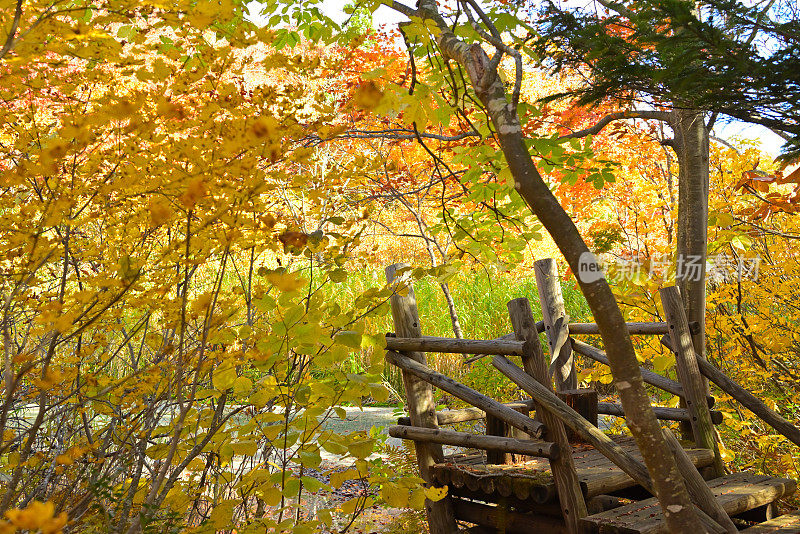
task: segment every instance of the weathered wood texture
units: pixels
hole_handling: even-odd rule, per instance
[[[706,399],[708,395],[708,387],[705,379],[699,369],[698,360],[694,347],[680,293],[676,286],[661,288],[660,293],[665,315],[670,328],[669,334],[672,344],[675,349],[678,376],[685,393],[684,399],[691,416],[690,422],[695,442],[698,447],[707,448],[715,452],[715,468],[717,476],[723,476],[724,468],[718,446],[715,439],[713,425]]]
[[[646,369],[640,368],[643,379],[645,382],[682,398],[685,396],[685,391],[681,384],[675,381]],[[572,344],[574,351],[606,365],[609,365],[609,361],[604,351],[577,340],[573,340]],[[709,395],[706,400],[709,407],[713,406],[715,401],[714,397]]]
[[[432,468],[437,484],[474,491],[476,498],[491,500],[511,496],[523,501],[528,501],[537,506],[557,499],[550,463],[544,458],[534,458],[511,465],[487,465],[485,454],[479,451],[446,456],[444,463],[436,465]],[[573,444],[572,456],[578,478],[588,506],[588,500],[597,496],[637,486],[636,482],[589,444]],[[611,440],[637,461],[642,462],[642,456],[631,436],[610,436]],[[713,463],[713,453],[703,449],[687,449],[686,453],[697,468],[702,468]]]
[[[414,426],[435,429],[437,428],[434,397],[431,386],[409,372],[403,372],[402,375],[406,393],[406,408]],[[417,337],[421,335],[421,329],[413,287],[407,282],[407,292],[403,295],[397,292],[392,295],[390,302],[395,331],[404,337]],[[458,531],[450,499],[445,498],[435,502],[426,499],[425,506],[429,526],[432,534],[450,534]],[[428,483],[432,482],[429,470],[432,465],[443,460],[443,453],[440,445],[432,443],[420,443],[416,450],[417,460],[421,477]],[[404,283],[397,275],[397,271],[405,265],[395,264],[386,268],[386,278],[389,283]],[[424,353],[418,352],[410,352],[403,358],[425,367],[426,361]]]
[[[446,425],[477,420],[485,418],[486,414],[483,410],[473,407],[469,407],[461,409],[440,411],[436,413],[437,421],[439,425]],[[535,407],[535,402],[531,399],[526,399],[516,402],[504,403],[504,405],[510,408],[523,413],[525,410],[529,411]],[[410,418],[405,417],[401,417],[397,419],[399,425],[410,425]]]
[[[512,340],[481,340],[426,337],[422,338],[392,337],[386,337],[387,349],[403,352],[410,351],[471,354],[496,354],[521,356],[522,352],[522,343]]]
[[[551,459],[551,468],[559,498],[563,517],[568,533],[576,534],[580,532],[579,519],[588,514],[571,453],[571,447],[563,424],[553,412],[546,410],[536,410],[547,429],[547,437],[566,452],[557,458]],[[545,360],[539,341],[539,336],[535,328],[535,321],[527,298],[519,298],[507,303],[510,319],[517,339],[524,342],[524,348],[522,360],[526,373],[548,391],[552,387]]]
[[[680,421],[690,422],[691,416],[687,409],[654,406],[653,409],[657,418],[661,420]],[[598,402],[598,413],[601,414],[624,417],[624,412],[622,407],[619,403]],[[710,413],[712,421],[715,425],[721,424],[723,419],[722,412],[715,410],[711,410]]]
[[[683,477],[693,502],[729,534],[737,534],[738,530],[717,500],[696,468],[672,432],[668,429],[664,429],[664,436],[676,458],[678,467]]]
[[[735,515],[773,501],[794,492],[797,484],[789,479],[774,478],[742,472],[711,480],[708,485],[727,514]],[[587,517],[583,521],[593,532],[629,534],[633,533],[646,534],[668,534],[669,532],[657,499],[651,498]]]
[[[596,390],[585,388],[584,389],[566,390],[557,393],[557,396],[594,426],[598,426],[598,394]],[[567,435],[569,441],[580,441],[583,439],[576,433],[569,428]]]
[[[495,417],[487,413],[485,424],[487,437],[506,437],[508,432],[507,426],[503,420]],[[487,464],[513,464],[512,451],[499,449],[487,450]]]
[[[503,532],[507,534],[526,534],[544,532],[555,534],[564,534],[568,532],[563,523],[557,518],[516,513],[499,506],[493,506],[462,499],[454,499],[455,513],[459,520],[494,529],[494,532]]]
[[[797,534],[800,530],[800,509],[792,512],[775,518],[755,526],[740,531],[749,534]]]
[[[478,420],[485,418],[485,412],[477,408],[470,407],[461,409],[440,411],[436,414],[438,426]],[[686,409],[654,406],[653,409],[658,419],[674,421],[689,421],[690,415]],[[621,405],[617,403],[598,402],[598,413],[608,415],[624,417],[624,412]],[[525,408],[534,410],[535,404],[531,398],[504,404],[509,407],[516,410]],[[716,425],[721,424],[723,417],[722,411],[711,410],[712,422]],[[409,417],[399,417],[397,424],[404,425],[411,425]]]
[[[494,356],[493,365],[526,392],[546,410],[552,412],[567,426],[573,430],[637,482],[651,492],[652,482],[645,466],[620,447],[601,431],[587,421],[560,399],[551,391],[540,384],[503,356]]]
[[[700,370],[707,378],[769,425],[796,445],[800,446],[800,429],[769,408],[761,401],[727,376],[705,359],[697,359]]]
[[[566,314],[556,263],[551,257],[534,262],[534,269],[539,297],[550,355],[550,370],[554,377],[556,391],[575,389],[577,385],[577,377],[569,335],[569,318]]]
[[[443,390],[485,411],[503,420],[509,424],[537,438],[542,436],[544,428],[542,423],[520,413],[487,396],[480,393],[450,378],[427,367],[412,359],[394,351],[386,351],[386,361]]]
[[[389,427],[388,431],[390,436],[398,438],[413,440],[420,443],[436,443],[492,451],[508,452],[552,459],[559,457],[559,446],[551,442],[527,440],[518,440],[513,438],[498,436],[488,436],[448,430],[424,428],[396,425]]]

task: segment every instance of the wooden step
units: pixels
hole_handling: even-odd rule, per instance
[[[749,534],[795,534],[800,533],[800,509],[790,513],[780,516],[741,531]]]
[[[770,477],[743,472],[729,475],[708,481],[708,485],[723,508],[730,515],[736,515],[794,493],[797,484],[794,480]],[[651,498],[581,519],[594,532],[628,534],[668,534],[667,526],[657,499]]]

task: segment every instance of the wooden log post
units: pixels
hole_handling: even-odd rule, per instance
[[[487,436],[500,436],[514,438],[520,440],[532,439],[531,436],[519,429],[515,428],[504,421],[488,414],[485,421]],[[521,453],[513,453],[513,451],[506,451],[502,454],[492,451],[487,450],[487,465],[510,465],[525,460]],[[511,404],[507,404],[507,406],[528,417],[530,413],[530,408],[522,403]]]
[[[425,428],[438,429],[432,386],[405,370],[402,374],[406,395],[406,407],[413,425]],[[390,300],[391,309],[395,330],[401,337],[418,337],[422,334],[414,292],[410,282],[405,282],[408,290],[404,296],[395,291]],[[451,534],[458,531],[450,497],[435,502],[425,499],[425,509],[431,534]],[[433,483],[429,468],[435,463],[442,462],[444,457],[441,445],[432,443],[416,443],[415,449],[421,478],[428,484]],[[386,278],[389,283],[403,283],[402,277],[396,272],[406,265],[394,264],[386,268]],[[426,360],[423,352],[407,352],[407,357],[425,366]]]
[[[695,443],[698,447],[710,449],[714,452],[714,468],[716,476],[723,476],[725,472],[718,445],[715,439],[713,425],[708,405],[706,399],[708,395],[708,385],[700,370],[679,290],[676,286],[661,288],[660,293],[666,318],[669,325],[669,334],[672,345],[675,349],[678,376],[685,393],[684,399],[690,415],[690,422]]]
[[[587,388],[581,388],[583,389],[565,390],[557,393],[558,397],[582,416],[590,423],[595,426],[598,426],[598,394],[596,390]],[[578,441],[583,441],[579,435],[570,429],[566,432],[569,442]]]
[[[577,385],[577,378],[569,333],[569,318],[566,313],[556,264],[552,257],[534,262],[534,269],[545,329],[551,356],[550,368],[554,375],[556,391],[575,389]]]
[[[545,410],[553,413],[567,426],[579,433],[584,440],[594,446],[596,450],[602,454],[651,494],[655,495],[653,484],[646,467],[596,427],[593,426],[559,398],[550,390],[539,383],[518,367],[504,356],[494,356],[492,364],[510,379],[533,397]],[[726,532],[709,515],[695,506],[695,512],[702,523],[709,532]]]
[[[485,420],[486,430],[486,435],[494,437],[505,437],[508,433],[508,427],[504,421],[488,413]],[[509,465],[513,463],[512,455],[509,451],[491,450],[487,450],[486,459],[487,465]]]
[[[676,457],[676,462],[685,482],[693,503],[707,514],[729,534],[737,534],[738,530],[717,500],[705,481],[696,468],[672,432],[668,429],[663,430],[665,439]]]
[[[569,533],[574,534],[581,532],[580,519],[588,515],[587,508],[580,485],[566,432],[563,424],[555,414],[546,410],[536,410],[548,431],[547,438],[558,445],[562,453],[559,457],[550,462],[563,517]],[[551,383],[528,299],[521,298],[510,301],[507,305],[512,325],[518,340],[525,342],[522,359],[526,373],[549,391],[551,391]]]

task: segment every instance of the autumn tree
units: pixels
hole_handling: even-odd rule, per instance
[[[474,2],[459,3],[460,13],[467,16],[467,22],[445,19],[435,2],[421,1],[416,9],[394,1],[390,6],[410,19],[401,26],[410,43],[410,58],[430,56],[432,64],[429,77],[412,79],[412,87],[448,87],[455,101],[452,109],[459,109],[468,101],[477,105],[489,119],[477,129],[497,144],[508,167],[509,181],[550,233],[574,272],[579,272],[581,261],[596,264],[573,222],[556,200],[531,159],[528,141],[523,137],[519,113],[522,57],[518,49],[525,45],[513,31],[524,25],[502,5],[487,14]],[[624,326],[624,321],[606,279],[578,281],[598,324],[611,362],[612,371],[629,423],[655,483],[656,491],[671,529],[679,531],[695,528],[703,531],[692,510],[687,492],[650,406],[630,339]],[[506,56],[517,65],[510,96],[498,74],[499,63]],[[375,111],[388,110],[410,91],[397,87],[388,87]],[[426,98],[434,91],[415,91],[414,96]],[[494,52],[491,59],[480,44],[488,44]],[[502,39],[510,39],[511,46]]]
[[[637,118],[660,120],[672,130],[674,136],[662,140],[663,144],[674,149],[678,162],[679,211],[676,240],[677,282],[680,287],[689,319],[702,325],[695,337],[695,351],[705,355],[704,333],[709,177],[709,134],[719,114],[772,128],[787,139],[787,156],[795,150],[800,131],[793,109],[797,106],[798,88],[785,77],[799,65],[792,51],[797,49],[799,35],[790,27],[796,16],[793,5],[771,2],[748,5],[733,1],[705,2],[701,5],[685,2],[646,2],[631,6],[600,0],[600,10],[564,7],[548,1],[539,9],[537,51],[548,54],[546,63],[557,70],[566,67],[586,72],[589,83],[553,98],[576,95],[579,106],[609,99],[619,102],[621,110],[604,116],[594,126],[565,136],[576,137],[596,133],[612,121]]]

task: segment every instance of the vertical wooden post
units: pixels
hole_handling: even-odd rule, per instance
[[[568,390],[557,392],[557,396],[594,426],[598,427],[598,394],[596,390],[587,388],[582,389]],[[570,442],[583,440],[579,435],[570,429],[567,429],[567,436]]]
[[[496,436],[511,437],[522,440],[530,439],[530,435],[525,432],[510,425],[488,413],[485,418],[486,430],[486,434]],[[487,451],[487,464],[496,465],[498,464],[509,465],[532,458],[524,455],[500,452],[498,451]],[[529,416],[530,410],[523,407],[515,407],[514,410],[524,415]]]
[[[679,380],[684,388],[686,406],[690,413],[690,421],[695,442],[698,447],[710,449],[715,455],[714,468],[717,476],[724,476],[724,469],[720,453],[714,435],[714,429],[707,401],[707,385],[700,371],[697,358],[679,290],[676,286],[662,288],[660,292],[661,298],[669,328],[670,341],[675,351],[678,375]]]
[[[508,432],[507,426],[504,421],[487,413],[485,421],[486,427],[486,434],[493,436],[506,436]],[[499,451],[486,451],[486,461],[487,465],[505,464],[507,465],[512,463],[512,459],[511,454]]]
[[[585,500],[578,480],[571,449],[563,424],[559,418],[550,411],[539,409],[538,411],[547,429],[547,439],[558,444],[562,452],[557,459],[551,461],[551,468],[558,494],[561,509],[568,532],[574,534],[581,532],[579,519],[588,515]],[[510,301],[507,305],[516,338],[524,342],[522,359],[524,370],[539,383],[551,390],[552,386],[528,299],[522,298]]]
[[[554,373],[556,391],[568,390],[577,388],[577,378],[569,335],[569,318],[566,314],[556,263],[551,257],[534,262],[534,269],[539,296],[551,358],[550,366]]]
[[[429,428],[437,428],[433,391],[430,385],[403,370],[402,376],[406,393],[406,405],[412,425]],[[402,295],[396,292],[391,296],[390,303],[396,335],[403,337],[418,337],[422,335],[417,306],[412,285],[408,281],[406,294]],[[426,499],[425,505],[428,522],[431,534],[451,534],[458,532],[451,499],[446,497],[440,501],[434,502]],[[417,442],[415,446],[420,475],[426,483],[431,484],[430,466],[444,459],[441,445]],[[385,268],[388,283],[396,283],[402,280],[402,274],[398,277],[397,272],[405,264],[395,264]],[[409,352],[405,355],[420,363],[426,364],[425,353]]]

